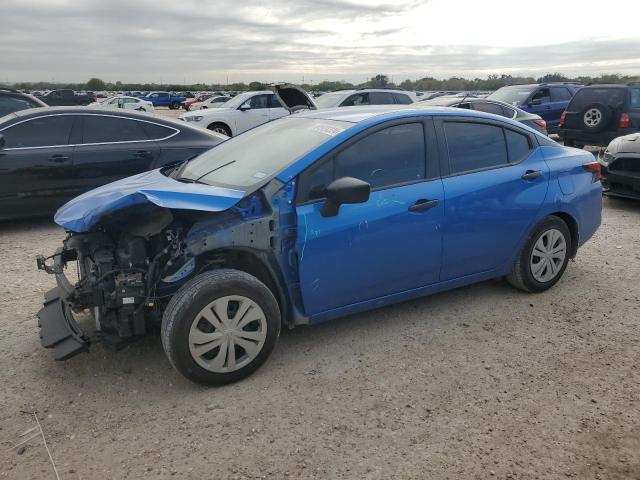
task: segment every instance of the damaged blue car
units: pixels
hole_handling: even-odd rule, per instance
[[[116,349],[159,329],[164,349],[174,367],[191,380],[206,384],[223,384],[244,378],[261,366],[272,352],[281,329],[314,323],[501,276],[519,289],[541,293],[559,281],[569,261],[598,228],[601,220],[601,189],[598,164],[588,152],[562,146],[518,122],[482,112],[443,108],[394,105],[300,112],[250,130],[181,165],[148,172],[98,188],[71,201],[58,211],[54,220],[69,233],[62,247],[50,257],[38,257],[38,267],[56,276],[57,286],[47,293],[39,318],[43,346],[52,348],[57,359],[64,360],[88,349],[89,342],[98,340]],[[84,334],[75,315],[89,312],[95,321],[95,334]],[[77,279],[71,280],[66,266],[77,264]]]

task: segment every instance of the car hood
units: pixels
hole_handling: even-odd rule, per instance
[[[631,134],[619,137],[611,141],[606,150],[610,154],[614,155],[620,153],[635,153],[640,154],[640,133]]]
[[[208,185],[180,182],[164,175],[157,169],[120,180],[92,190],[75,198],[64,205],[55,213],[54,221],[66,230],[78,233],[87,232],[105,216],[131,206],[149,203],[165,208],[193,210],[214,212],[229,209],[239,202],[246,193],[243,191]]]

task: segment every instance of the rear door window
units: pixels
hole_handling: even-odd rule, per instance
[[[407,95],[406,94],[398,93],[394,93],[393,95],[396,101],[396,103],[401,104],[409,104],[413,103],[412,99]]]
[[[452,174],[457,174],[509,164],[505,138],[502,127],[482,123],[445,121],[444,126],[447,147],[449,154],[449,161]]]
[[[532,96],[531,101],[532,105],[537,105],[546,104],[550,102],[550,88],[541,88]]]
[[[393,94],[390,92],[371,92],[369,95],[370,105],[379,105],[394,104],[395,102]]]
[[[122,117],[95,115],[84,115],[83,143],[86,144],[124,142],[130,142],[148,140],[148,136],[138,121]]]
[[[367,93],[359,93],[351,95],[345,100],[341,103],[340,107],[351,106],[366,105],[370,105],[369,94]]]
[[[502,107],[500,105],[488,102],[473,102],[472,104],[474,110],[504,116]]]
[[[6,144],[5,148],[24,148],[68,145],[71,132],[75,117],[70,115],[55,115],[53,116],[42,117],[31,119],[10,127],[0,132],[4,136]]]
[[[143,122],[139,122],[139,124],[145,132],[148,139],[155,140],[159,140],[164,139],[178,132],[177,130],[172,128],[166,127],[155,123]]]
[[[551,102],[565,102],[571,100],[571,94],[567,88],[563,87],[551,87]]]

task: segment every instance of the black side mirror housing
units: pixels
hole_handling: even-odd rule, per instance
[[[251,109],[251,106],[246,104],[244,104],[237,108],[241,111],[246,111]]]
[[[343,177],[335,180],[328,185],[325,190],[325,195],[326,199],[320,213],[324,217],[336,216],[338,214],[340,205],[345,204],[352,204],[363,203],[369,200],[371,187],[370,184],[362,180],[351,177]]]

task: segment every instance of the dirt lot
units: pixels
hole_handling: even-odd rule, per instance
[[[606,199],[602,229],[582,250],[559,285],[540,296],[523,294],[496,280],[316,326],[284,333],[270,361],[251,378],[226,388],[201,388],[179,377],[165,358],[158,338],[151,338],[116,354],[95,345],[91,353],[59,364],[39,344],[35,319],[44,292],[54,284],[52,278],[35,270],[35,254],[55,250],[64,233],[44,220],[0,225],[0,261],[3,266],[0,319],[0,478],[53,479],[55,474],[40,438],[26,442],[24,451],[10,448],[26,438],[18,436],[35,425],[36,411],[61,479],[184,478],[392,478],[639,479],[640,471],[640,203]]]

